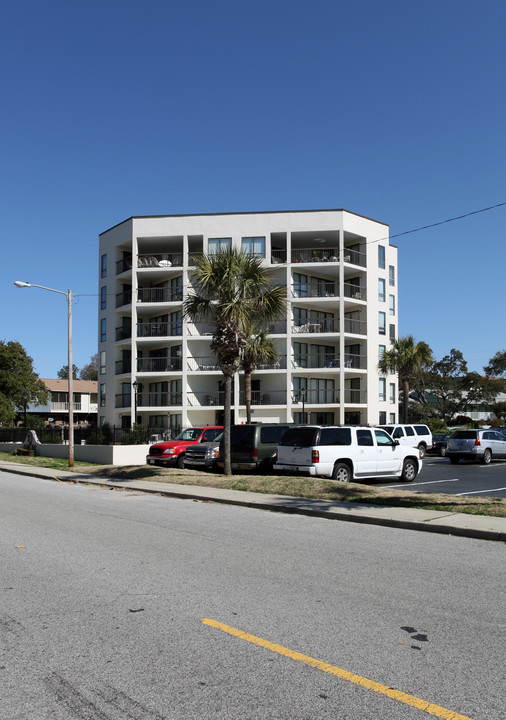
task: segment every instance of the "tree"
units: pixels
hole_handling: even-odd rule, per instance
[[[465,409],[467,412],[468,407],[483,405],[493,405],[498,395],[505,390],[506,383],[502,378],[494,377],[484,376],[476,372],[469,372],[462,380],[462,387],[465,392],[464,399]]]
[[[378,364],[379,371],[384,374],[397,372],[402,388],[403,394],[403,422],[408,423],[408,415],[410,383],[417,373],[429,365],[432,360],[432,350],[425,342],[421,341],[416,343],[412,335],[407,336],[393,341],[392,346],[389,350],[385,351]]]
[[[57,373],[57,377],[60,379],[68,379],[68,364],[62,367]],[[73,379],[77,379],[78,377],[79,369],[74,363],[73,365]]]
[[[265,328],[259,328],[251,323],[245,330],[245,343],[241,357],[240,364],[244,372],[246,416],[246,422],[251,424],[251,387],[252,373],[259,363],[267,365],[272,364],[276,361],[279,355],[277,350],[273,342],[268,336],[268,330]]]
[[[96,355],[91,356],[89,363],[83,366],[80,371],[79,376],[81,380],[96,381],[98,380],[98,353],[94,354]]]
[[[193,290],[184,301],[183,310],[185,317],[193,321],[206,320],[213,324],[214,330],[210,347],[217,357],[217,363],[224,376],[224,474],[231,475],[230,443],[231,401],[232,379],[239,367],[241,357],[246,345],[246,329],[250,324],[260,321],[269,322],[278,318],[284,313],[286,305],[286,287],[272,286],[260,258],[232,249],[207,256],[203,255],[198,257],[190,274]]]
[[[489,361],[489,365],[484,367],[484,370],[487,376],[493,376],[506,378],[506,350],[498,351]]]
[[[28,355],[20,343],[14,341],[6,342],[0,341],[0,421],[10,423],[14,418],[16,408],[23,409],[27,404],[42,405],[48,401],[49,392],[33,368],[33,360]]]
[[[465,407],[464,378],[467,374],[467,364],[461,351],[452,348],[450,353],[431,365],[428,375],[429,376],[428,385],[430,394],[438,400],[434,408],[439,417],[448,423],[456,413],[463,411]]]

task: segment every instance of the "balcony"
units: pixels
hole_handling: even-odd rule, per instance
[[[123,306],[127,304],[131,304],[132,300],[132,290],[130,289],[117,294],[116,297],[116,308]]]
[[[137,267],[140,269],[145,269],[177,267],[182,267],[183,263],[183,257],[182,253],[153,253],[151,254],[139,254],[137,260]]]
[[[356,300],[360,300],[364,301],[367,299],[366,290],[364,287],[358,286],[348,283],[344,283],[344,297]]]
[[[292,286],[292,296],[295,298],[311,298],[316,297],[320,298],[327,297],[339,297],[339,287],[338,283],[322,281],[318,283],[294,283]]]
[[[115,362],[115,373],[116,375],[120,374],[131,373],[131,359],[123,359]]]
[[[50,412],[69,412],[69,402],[51,402],[50,407]],[[81,411],[82,407],[80,402],[73,402],[72,407],[73,411]]]
[[[328,318],[320,320],[308,318],[310,319],[298,320],[292,325],[292,333],[328,333],[339,332],[339,320],[335,318]]]
[[[208,336],[206,337],[212,336],[216,329],[216,325],[206,322],[199,322],[195,323],[188,323],[186,327],[189,337]]]
[[[120,274],[132,268],[132,256],[131,256],[124,258],[116,262],[116,274]]]
[[[171,323],[165,322],[163,323],[139,323],[137,326],[137,337],[141,338],[156,337],[163,337],[182,336],[182,322],[173,322]]]
[[[143,392],[137,395],[137,408],[146,407],[168,407],[173,406],[180,407],[182,404],[182,392],[165,392],[157,393]]]
[[[292,249],[291,254],[291,263],[326,262],[339,262],[339,253],[337,249],[325,248],[302,248],[300,249]]]
[[[208,391],[204,392],[191,392],[187,394],[187,398],[188,406],[193,408],[198,407],[223,406],[225,393],[221,391]]]
[[[334,354],[305,354],[293,356],[292,367],[297,369],[306,368],[310,369],[319,368],[335,368],[340,369],[340,355],[336,353]],[[367,357],[356,354],[345,354],[343,369],[366,369],[367,365]]]
[[[344,318],[344,329],[345,333],[353,334],[358,335],[367,335],[367,325],[366,321]]]
[[[216,371],[220,369],[217,363],[217,358],[214,356],[203,356],[199,357],[191,357],[187,359],[187,369],[190,371],[206,371],[204,372]]]
[[[115,329],[115,337],[116,341],[120,341],[124,340],[131,339],[132,334],[131,331],[131,326],[123,326]]]
[[[182,368],[182,362],[181,358],[161,357],[155,357],[153,358],[137,358],[137,372],[141,373],[144,372],[154,372],[158,373],[173,372],[180,372]]]
[[[268,405],[286,405],[287,394],[285,390],[281,391],[266,391],[260,390],[251,392],[251,405],[255,406],[259,405],[263,406]],[[239,404],[245,406],[245,390],[239,392]]]
[[[157,303],[180,302],[183,298],[183,291],[182,287],[168,288],[170,287],[165,287],[161,288],[138,288],[138,303]]]
[[[285,249],[279,250],[274,248],[271,252],[271,264],[285,264],[287,259],[287,253]]]

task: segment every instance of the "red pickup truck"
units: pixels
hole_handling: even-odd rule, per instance
[[[185,449],[189,446],[197,443],[213,441],[223,430],[223,426],[206,426],[202,427],[189,428],[181,432],[174,440],[161,442],[155,444],[150,447],[146,460],[147,464],[168,467],[173,467],[184,468]]]

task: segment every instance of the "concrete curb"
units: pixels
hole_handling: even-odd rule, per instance
[[[336,502],[285,496],[273,496],[256,493],[210,488],[203,489],[196,486],[178,486],[168,483],[157,483],[146,481],[114,481],[104,478],[59,471],[40,471],[22,468],[12,468],[2,465],[0,471],[59,482],[68,483],[78,479],[79,484],[92,485],[159,495],[169,497],[204,502],[209,502],[289,514],[296,514],[327,519],[449,535],[493,541],[506,542],[506,519],[487,516],[476,516],[459,513],[448,514],[443,512],[384,506],[370,507],[362,504],[341,502],[336,508]],[[495,527],[483,527],[488,524]]]

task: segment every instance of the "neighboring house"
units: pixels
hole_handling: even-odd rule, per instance
[[[36,406],[28,405],[26,410],[27,414],[31,414],[46,418],[46,422],[52,422],[56,424],[68,424],[68,379],[52,379],[40,378],[50,392],[50,399],[49,404]],[[73,400],[74,424],[81,424],[87,423],[97,425],[97,389],[98,383],[94,381],[73,380]],[[24,409],[18,411],[23,414]]]
[[[155,429],[223,423],[223,378],[210,347],[213,326],[185,321],[182,314],[183,301],[190,289],[190,275],[195,256],[234,247],[262,258],[273,284],[286,285],[288,302],[286,317],[270,326],[270,335],[280,354],[276,364],[257,368],[253,376],[253,415],[255,422],[290,422],[376,424],[398,421],[398,387],[396,375],[380,376],[377,370],[378,359],[398,336],[397,248],[389,243],[387,225],[344,210],[317,210],[313,211],[264,212],[142,217],[132,217],[101,234],[99,254],[99,422],[129,427],[136,421]],[[244,377],[238,372],[233,389],[233,422],[245,422]]]

